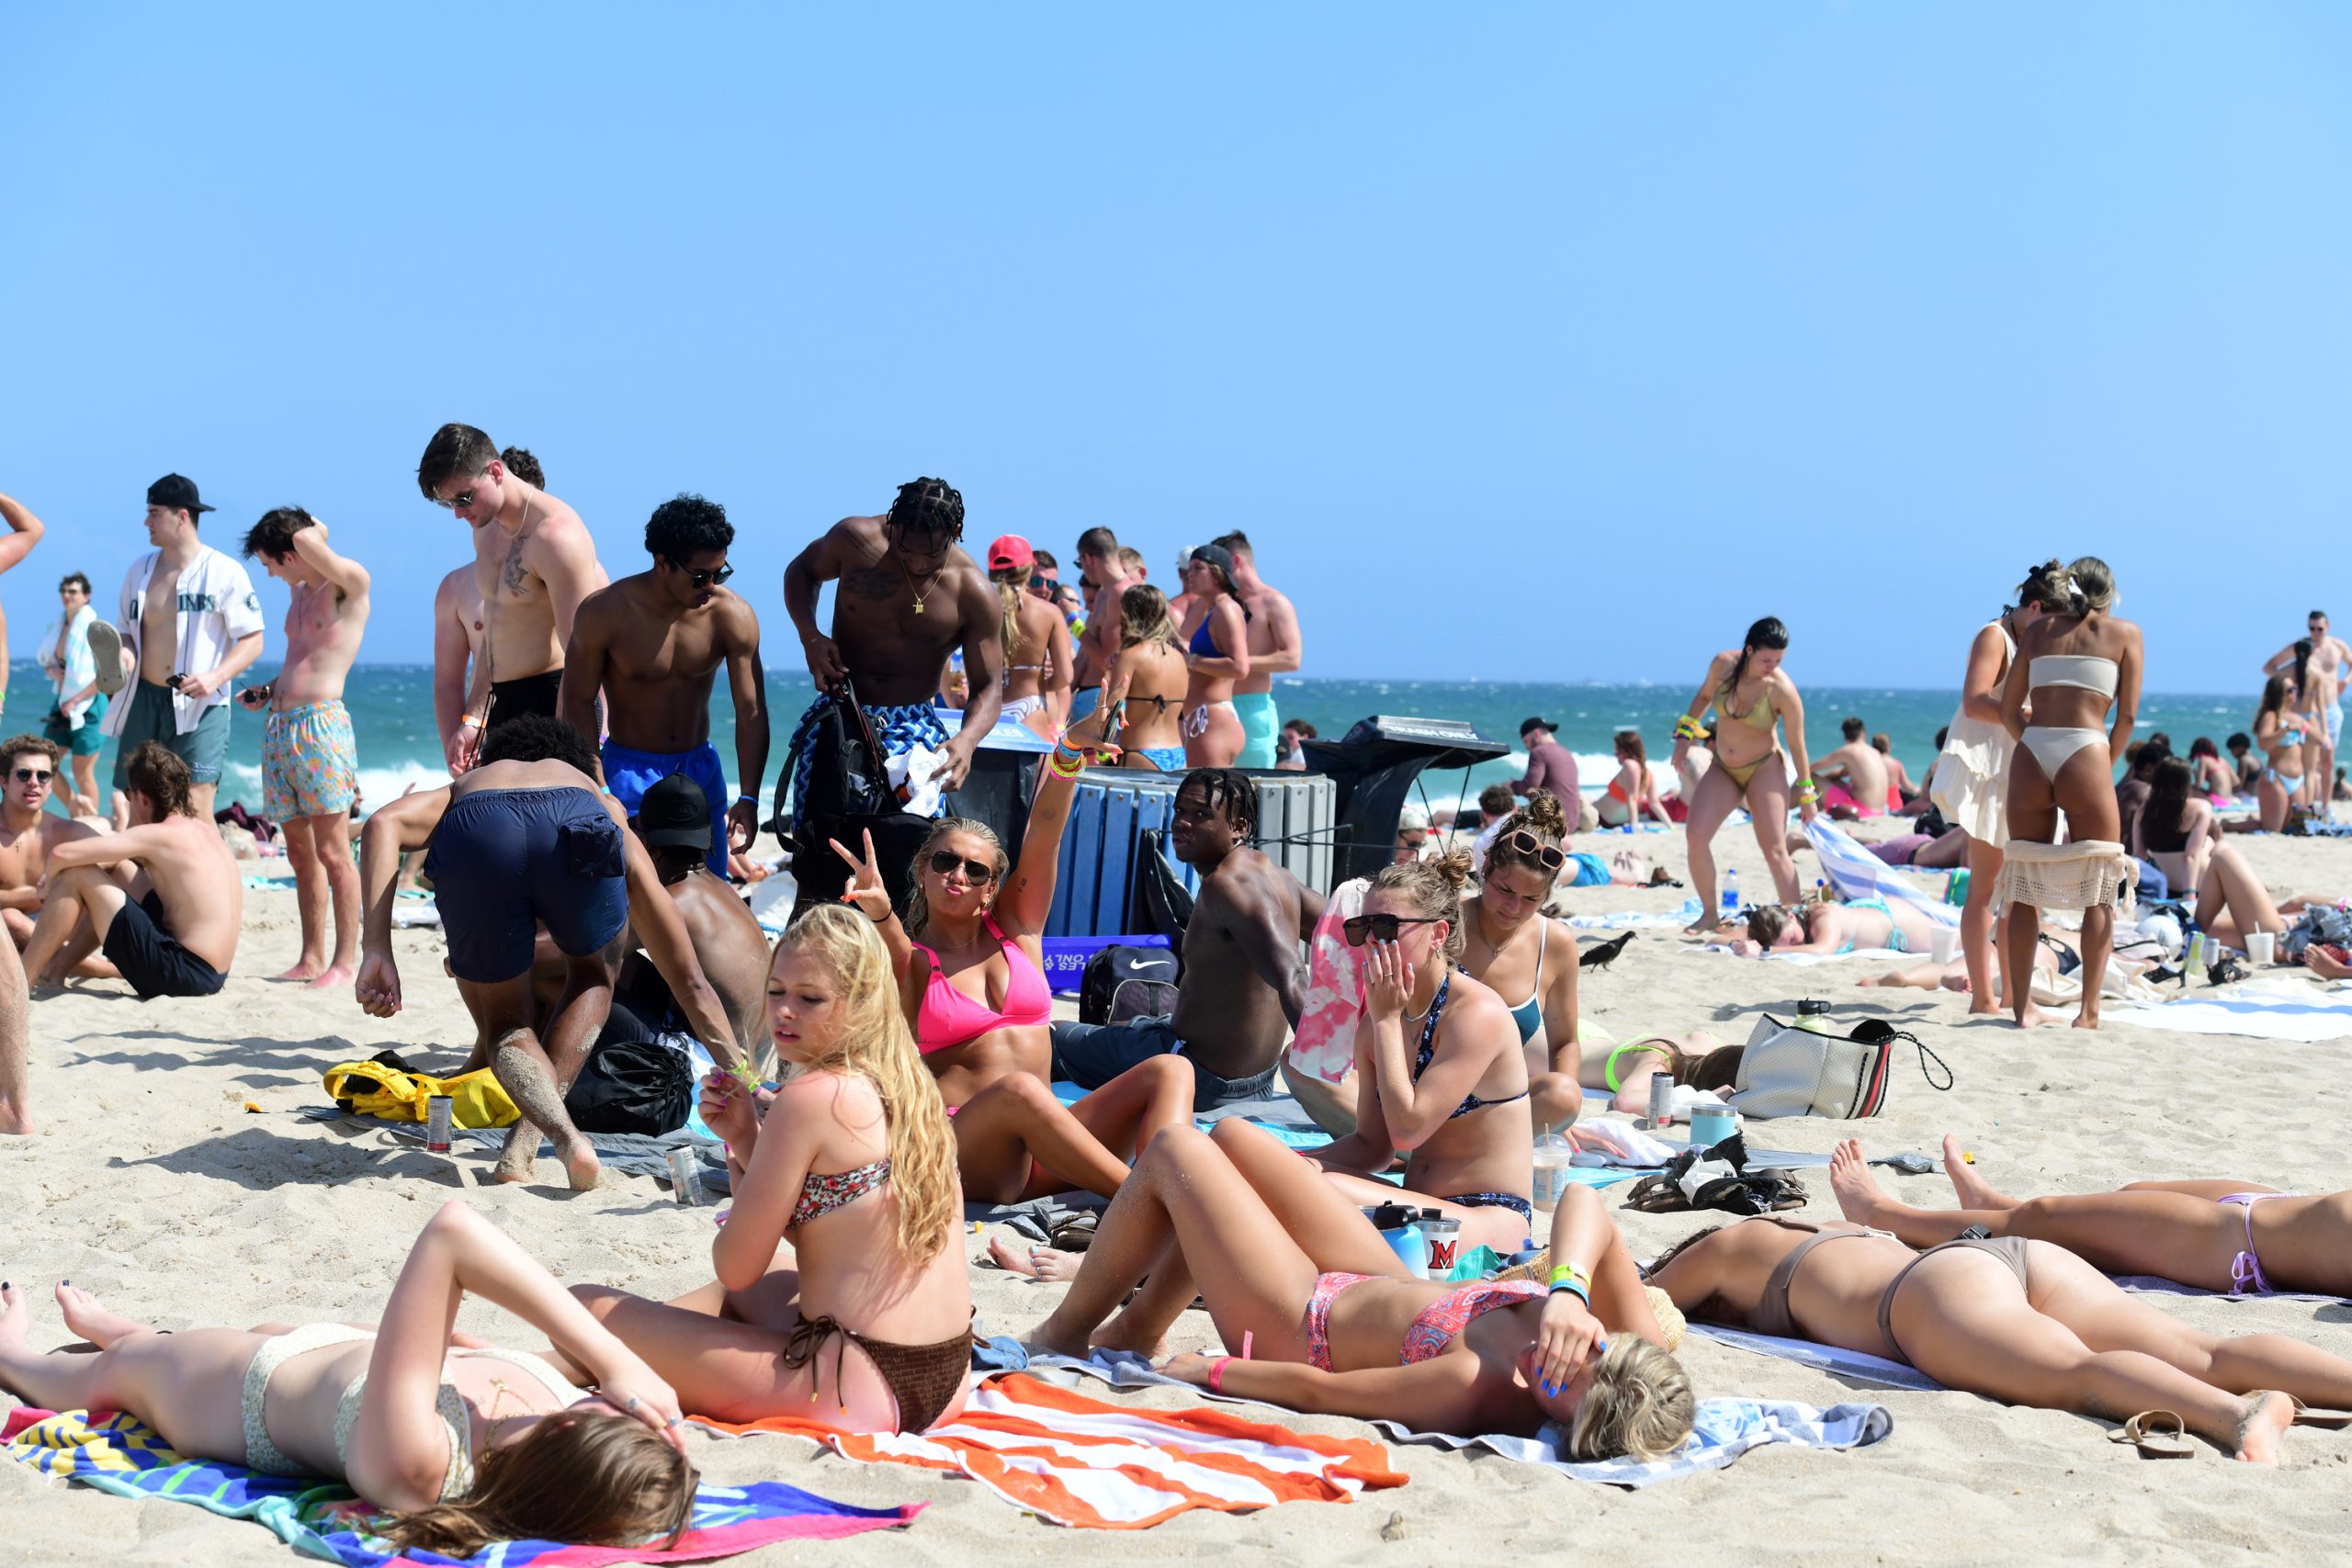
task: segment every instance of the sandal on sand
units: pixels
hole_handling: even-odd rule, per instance
[[[2295,1399],[2292,1425],[2334,1429],[2352,1426],[2352,1412],[2307,1405],[2299,1399]]]
[[[2182,1416],[2169,1411],[2157,1410],[2140,1413],[2128,1420],[2120,1431],[2111,1435],[2110,1441],[2132,1443],[2143,1458],[2166,1459],[2193,1459],[2197,1449],[2188,1436]]]
[[[85,637],[95,661],[95,682],[99,692],[110,697],[119,693],[127,682],[121,658],[122,647],[119,634],[115,627],[102,620],[93,622]]]

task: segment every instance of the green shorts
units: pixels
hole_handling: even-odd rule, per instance
[[[141,680],[137,682],[118,742],[118,750],[112,773],[112,786],[119,791],[128,787],[127,765],[130,754],[145,740],[158,741],[187,762],[192,785],[217,785],[222,774],[230,722],[227,704],[218,704],[205,711],[196,728],[184,735],[177,732],[173,693],[166,687]]]
[[[1280,722],[1275,698],[1271,693],[1236,694],[1231,701],[1243,727],[1245,744],[1236,759],[1237,767],[1272,769],[1277,761]]]
[[[100,722],[107,710],[108,699],[105,693],[94,694],[78,725],[68,719],[60,707],[54,705],[43,725],[43,735],[53,743],[64,748],[74,756],[95,756],[103,749],[106,739]]]

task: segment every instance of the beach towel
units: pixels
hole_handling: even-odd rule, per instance
[[[1921,962],[1922,954],[1906,953],[1892,949],[1858,950],[1838,953],[1775,953],[1755,955],[1770,962],[1802,966],[1860,960]],[[1733,955],[1734,948],[1723,942],[1680,948],[1684,955]]]
[[[1901,900],[1936,923],[1958,929],[1961,909],[1931,895],[1901,872],[1880,860],[1837,824],[1824,818],[1817,818],[1803,829],[1815,848],[1826,876],[1848,900],[1876,897]]]
[[[2137,1027],[2210,1035],[2235,1035],[2278,1041],[2312,1043],[2352,1037],[2352,991],[2340,983],[2324,987],[2295,979],[2262,979],[2158,1003],[2117,1003],[2102,1016]]]
[[[927,1505],[870,1509],[838,1504],[782,1483],[762,1482],[738,1488],[699,1486],[689,1529],[674,1549],[592,1547],[537,1540],[494,1541],[472,1557],[460,1559],[425,1551],[405,1554],[367,1529],[374,1511],[341,1483],[264,1475],[241,1465],[186,1458],[168,1447],[153,1428],[124,1414],[99,1412],[55,1413],[19,1406],[0,1426],[7,1457],[46,1474],[82,1483],[119,1497],[183,1503],[264,1526],[300,1554],[357,1568],[409,1563],[466,1563],[486,1568],[589,1568],[610,1563],[709,1561],[775,1542],[832,1540],[906,1524]]]
[[[1668,1480],[1726,1467],[1746,1451],[1774,1443],[1832,1450],[1868,1446],[1893,1432],[1892,1413],[1874,1404],[1842,1404],[1826,1410],[1791,1402],[1717,1398],[1699,1400],[1693,1433],[1678,1452],[1657,1461],[1624,1459],[1581,1462],[1568,1459],[1566,1434],[1552,1425],[1534,1439],[1502,1433],[1475,1436],[1416,1432],[1399,1423],[1376,1418],[1371,1424],[1403,1441],[1453,1449],[1478,1448],[1523,1462],[1545,1465],[1575,1479],[1637,1489]],[[1155,1371],[1141,1357],[1101,1353],[1083,1362],[1064,1357],[1037,1358],[1032,1364],[1102,1379],[1117,1386],[1191,1386]]]
[[[2109,1277],[2120,1289],[2135,1293],[2156,1293],[2188,1296],[2215,1297],[2233,1301],[2254,1301],[2262,1300],[2322,1303],[2340,1302],[2347,1298],[2326,1294],[2275,1291],[2265,1293],[2239,1293],[2209,1290],[2158,1276],[2138,1275],[2117,1275]]]
[[[667,1180],[667,1154],[680,1145],[696,1146],[705,1152],[706,1185],[726,1191],[724,1162],[718,1165],[714,1182],[709,1167],[718,1149],[716,1140],[695,1132],[691,1125],[659,1136],[626,1134],[584,1134],[605,1170]],[[295,1113],[308,1120],[349,1122],[360,1127],[379,1129],[422,1147],[426,1131],[421,1123],[392,1122],[346,1111],[333,1105],[302,1107]],[[504,1145],[506,1130],[453,1128],[452,1147],[469,1146],[495,1155]],[[554,1148],[543,1139],[537,1153],[540,1159],[553,1158]]]
[[[1656,929],[1680,929],[1689,925],[1701,913],[1696,898],[1686,898],[1676,909],[1664,913],[1650,911],[1625,911],[1596,915],[1579,914],[1564,917],[1572,929],[1601,930]]]
[[[1405,1484],[1376,1441],[1307,1434],[1215,1408],[1153,1410],[1103,1403],[1018,1371],[989,1377],[975,1389],[964,1415],[918,1434],[851,1434],[787,1416],[736,1426],[696,1416],[689,1418],[715,1433],[743,1438],[764,1433],[807,1438],[857,1463],[896,1462],[967,1476],[1015,1506],[1061,1525],[1120,1530],[1147,1528],[1194,1508],[1242,1513],[1288,1501],[1347,1502],[1362,1492]]]
[[[1943,1386],[1907,1364],[1871,1355],[1804,1340],[1770,1336],[1695,1322],[1690,1324],[1690,1333],[1737,1348],[1799,1363],[1836,1376],[1850,1377],[1887,1386],[1923,1392],[1942,1392]]]
[[[1360,914],[1369,879],[1354,878],[1332,889],[1308,944],[1308,980],[1295,1036],[1288,1051],[1288,1060],[1301,1071],[1333,1085],[1342,1082],[1354,1066],[1356,1027],[1363,1013],[1363,985],[1360,967],[1365,950],[1347,945],[1342,929],[1345,920]]]

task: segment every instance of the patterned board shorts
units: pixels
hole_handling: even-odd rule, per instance
[[[267,715],[263,748],[264,816],[279,823],[293,818],[329,816],[349,809],[358,794],[355,738],[348,712],[342,701],[333,700]]]

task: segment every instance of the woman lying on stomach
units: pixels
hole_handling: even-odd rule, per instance
[[[31,1311],[20,1290],[0,1284],[0,1384],[29,1404],[57,1410],[122,1410],[151,1425],[178,1452],[280,1475],[337,1478],[395,1517],[374,1528],[398,1544],[465,1557],[495,1539],[537,1539],[609,1546],[674,1545],[691,1514],[695,1481],[679,1439],[680,1410],[670,1386],[580,1306],[547,1271],[463,1202],[451,1201],[424,1228],[402,1268],[377,1329],[333,1324],[160,1332],[110,1312],[66,1281],[55,1291],[69,1330],[99,1348],[98,1355],[32,1353],[28,1345]],[[602,1392],[584,1393],[541,1359],[523,1352],[453,1348],[452,1324],[467,1294],[494,1303],[542,1331]]]
[[[1302,1412],[1392,1419],[1420,1431],[1535,1433],[1548,1421],[1566,1427],[1573,1458],[1657,1457],[1676,1450],[1691,1430],[1695,1406],[1689,1378],[1670,1353],[1633,1262],[1592,1190],[1570,1187],[1553,1219],[1553,1285],[1496,1281],[1457,1285],[1412,1279],[1364,1214],[1300,1158],[1263,1131],[1227,1118],[1209,1135],[1183,1127],[1159,1135],[1109,1207],[1067,1296],[1036,1334],[1041,1348],[1083,1357],[1093,1344],[1155,1353],[1180,1313],[1201,1293],[1225,1345],[1246,1349],[1243,1359],[1178,1356],[1165,1371],[1213,1391],[1272,1402]],[[1101,1335],[1096,1332],[1140,1280],[1143,1286]]]

